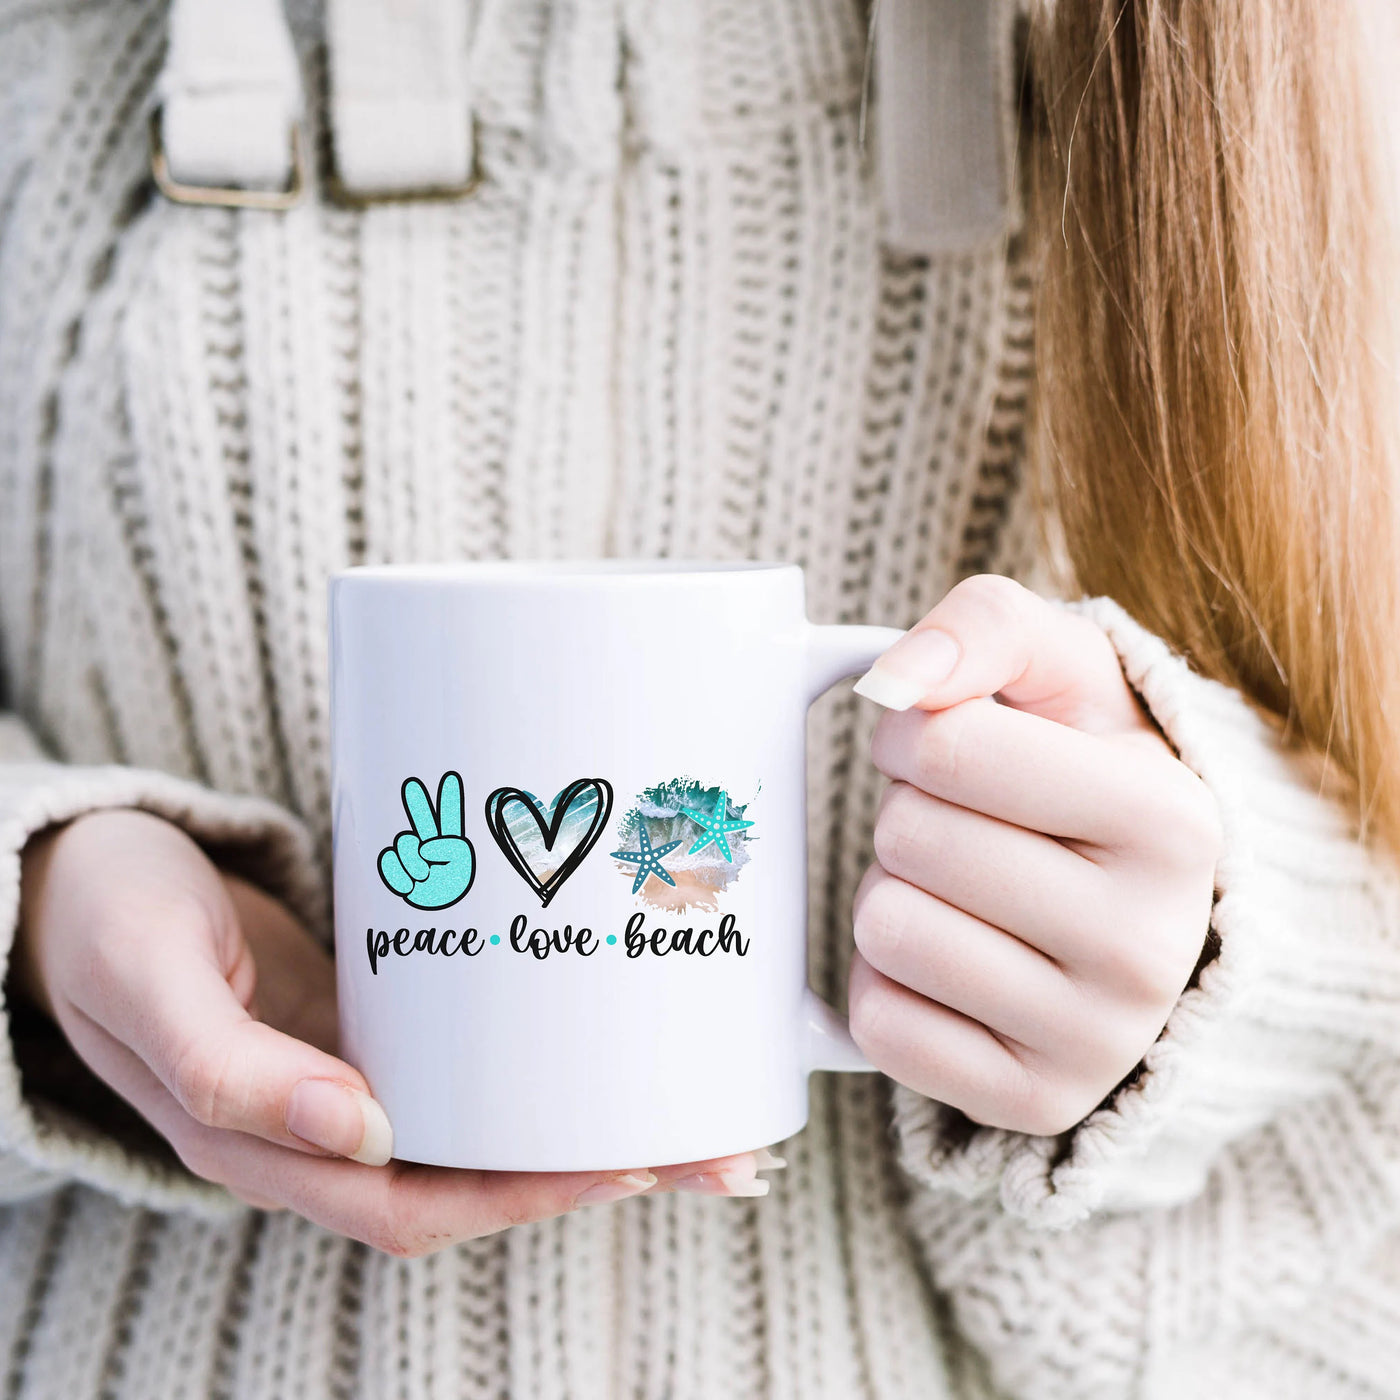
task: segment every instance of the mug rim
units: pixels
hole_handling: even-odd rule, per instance
[[[496,560],[357,565],[336,570],[329,575],[331,584],[361,580],[386,583],[463,582],[534,584],[625,582],[631,580],[694,582],[719,579],[740,574],[801,574],[800,566],[790,562],[762,560],[633,559],[609,558],[562,560]]]

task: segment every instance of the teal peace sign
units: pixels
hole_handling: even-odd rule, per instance
[[[469,891],[474,878],[474,851],[471,843],[463,837],[462,784],[459,774],[449,770],[440,781],[436,811],[421,780],[411,776],[402,784],[402,801],[412,829],[400,833],[393,844],[379,854],[378,869],[385,886],[417,908],[443,909],[457,902]]]

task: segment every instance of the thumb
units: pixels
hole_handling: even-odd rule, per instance
[[[458,863],[471,857],[471,846],[463,837],[438,837],[422,843],[419,849],[422,857],[428,864],[445,864]]]
[[[1101,629],[1088,619],[1050,603],[1008,578],[982,574],[959,583],[915,626],[881,656],[855,686],[856,692],[891,709],[944,709],[970,699],[994,696],[1010,706],[1089,733],[1106,733],[1150,729],[1151,724],[1123,676],[1117,654]]]
[[[227,906],[204,920],[188,908],[151,920],[144,929],[139,960],[121,953],[128,940],[115,940],[103,980],[104,996],[81,1009],[137,1054],[192,1118],[205,1127],[247,1133],[279,1145],[334,1154],[377,1166],[391,1158],[393,1130],[359,1071],[309,1040],[334,1044],[334,975],[330,960],[281,904],[242,882],[229,879]],[[264,1019],[256,1019],[246,1004],[255,1000]],[[298,1030],[304,1040],[276,1026]]]

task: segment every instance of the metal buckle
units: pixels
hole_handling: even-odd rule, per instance
[[[333,160],[324,182],[324,192],[329,201],[339,207],[354,210],[378,205],[417,202],[451,202],[467,198],[475,193],[483,179],[480,163],[480,133],[478,120],[472,116],[472,168],[466,180],[458,185],[422,187],[386,190],[358,190],[344,186]]]
[[[167,199],[180,204],[285,212],[303,200],[307,186],[304,132],[300,123],[293,124],[290,134],[292,169],[286,189],[269,191],[231,186],[198,186],[177,181],[170,172],[160,126],[161,108],[152,111],[149,128],[150,168],[156,186]],[[473,119],[473,164],[467,181],[453,186],[418,187],[400,190],[356,190],[345,186],[332,166],[324,181],[324,193],[331,204],[348,209],[362,209],[380,204],[457,201],[472,196],[482,183],[478,123]]]
[[[181,183],[171,175],[164,147],[160,123],[161,109],[157,107],[151,114],[149,130],[150,168],[156,186],[167,199],[180,204],[267,211],[285,211],[297,205],[304,196],[307,182],[303,132],[299,123],[292,124],[290,135],[291,171],[288,185],[282,190],[245,189],[237,186],[204,186]]]

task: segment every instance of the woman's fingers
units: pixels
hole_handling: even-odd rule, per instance
[[[768,1153],[743,1153],[709,1160],[627,1171],[560,1173],[507,1173],[439,1168],[400,1163],[377,1166],[299,1152],[241,1133],[208,1126],[193,1119],[138,1055],[100,1028],[85,1022],[74,1043],[88,1061],[100,1065],[103,1077],[167,1139],[191,1173],[224,1186],[248,1204],[265,1209],[289,1208],[320,1225],[396,1255],[418,1255],[514,1225],[654,1191],[685,1190],[730,1195],[758,1195],[767,1189],[755,1173],[783,1163]]]
[[[885,793],[874,831],[875,851],[881,866],[889,873],[998,928],[1004,929],[1066,966],[1096,952],[1100,937],[1095,930],[1112,923],[1111,884],[1103,871],[1065,845],[1049,837],[926,794],[907,783],[896,782]]]
[[[653,1168],[660,1181],[650,1194],[672,1191],[732,1197],[753,1197],[767,1195],[770,1183],[758,1176],[757,1172],[785,1167],[787,1162],[764,1147],[755,1151],[701,1161]]]
[[[1164,815],[1137,839],[1153,860],[1086,859],[1064,843],[931,796],[898,781],[887,788],[875,826],[874,842],[880,868],[897,880],[998,930],[1054,962],[1070,983],[1085,987],[1106,984],[1126,1002],[1154,1004],[1164,996],[1175,998],[1200,946],[1199,930],[1209,920],[1209,866],[1190,872],[1193,820],[1187,814],[1172,823]],[[884,894],[865,918],[892,922],[897,904],[902,929],[929,913],[918,900]],[[971,942],[960,945],[961,957],[981,956],[996,945]]]
[[[979,1123],[1031,1132],[1059,1132],[1062,1125],[1048,1100],[1040,1097],[1041,1084],[1013,1048],[976,1020],[926,998],[877,971],[857,951],[852,962],[849,985],[849,1018],[853,1037],[871,1062],[892,1078],[926,1096],[957,1109]]]
[[[897,1081],[930,1098],[957,1109],[979,1124],[1040,1136],[1052,1136],[1065,1131],[1084,1118],[1104,1097],[1097,1064],[1078,1055],[1072,1058],[1026,1046],[998,1035],[981,1022],[927,998],[875,970],[858,951],[852,962],[849,986],[849,1011],[852,1034],[872,1064]],[[1134,1058],[1116,1060],[1118,1077],[1131,1068]]]
[[[565,1214],[577,1208],[611,1203],[685,1181],[699,1164],[647,1170],[560,1173],[496,1172],[445,1168],[399,1163],[376,1169],[337,1159],[316,1160],[246,1138],[229,1155],[221,1145],[221,1158],[237,1173],[246,1189],[271,1195],[313,1221],[396,1255],[418,1255],[512,1226]],[[752,1153],[715,1163],[720,1170],[753,1180]]]
[[[646,1171],[551,1174],[463,1171],[400,1163],[372,1166],[336,1157],[316,1157],[245,1134],[215,1128],[196,1121],[134,1055],[115,1073],[113,1083],[172,1144],[189,1171],[226,1187],[248,1203],[289,1208],[317,1224],[398,1256],[418,1255],[517,1224],[561,1214],[581,1206],[640,1194],[657,1184],[657,1175]],[[114,1043],[113,1059],[119,1059],[124,1048]]]
[[[1046,1046],[1059,1034],[1065,1000],[1078,996],[1068,978],[1051,959],[1021,940],[892,875],[875,864],[868,871],[855,895],[854,936],[857,949],[874,970],[928,999],[979,1022],[1001,1036],[1024,1045]]]
[[[1200,781],[1173,757],[1156,736],[1095,736],[988,699],[974,699],[940,711],[912,710],[882,714],[872,741],[872,757],[881,771],[937,797],[1026,828],[1112,852],[1136,847],[1160,834],[1163,825],[1198,824],[1205,806]]]
[[[371,1164],[385,1164],[393,1154],[390,1122],[361,1075],[350,1065],[252,1018],[237,1007],[219,1006],[219,986],[188,971],[187,977],[171,976],[156,1003],[167,1019],[149,1034],[130,1035],[128,1040],[190,1116],[207,1127],[252,1134],[287,1147],[317,1149]],[[190,1020],[183,1020],[171,1007],[183,990],[190,994]]]
[[[227,983],[202,958],[174,953],[166,957],[159,983],[151,987],[137,1016],[123,1005],[103,1004],[93,1019],[138,1054],[190,1117],[205,1127],[255,1135],[286,1147],[318,1149],[372,1164],[390,1160],[393,1134],[383,1110],[372,1097],[362,1075],[348,1064],[253,1018],[235,998]]]
[[[136,1053],[191,1117],[207,1127],[253,1134],[285,1147],[330,1152],[368,1162],[389,1161],[393,1140],[388,1121],[359,1071],[329,1053],[252,1017],[245,1002],[253,996],[253,961],[238,927],[221,930],[214,925],[225,916],[236,924],[238,904],[210,910],[203,901],[174,900],[153,905],[138,922],[115,917],[93,949],[85,969],[66,989],[72,1008]],[[334,1020],[334,982],[329,959],[313,957],[299,940],[286,945],[300,981],[294,988],[287,976],[269,977],[259,1000],[272,1003],[267,1009],[325,1039]],[[293,939],[307,938],[282,910],[281,917],[292,929],[259,930]],[[244,894],[243,910],[253,907]]]
[[[856,689],[888,707],[873,738],[874,761],[892,780],[874,830],[879,867],[863,884],[856,915],[857,955],[851,977],[851,1029],[872,1063],[901,1081],[988,1124],[1033,1133],[1056,1133],[1072,1125],[1122,1079],[1160,1031],[1187,980],[1209,923],[1213,873],[1222,838],[1214,801],[1198,778],[1174,757],[1128,685],[1107,635],[1088,619],[1050,605],[1005,578],[981,577],[960,585],[870,668]]]
[[[1007,703],[1065,725],[1095,733],[1151,730],[1151,724],[1124,679],[1116,652],[1101,629],[1087,619],[1052,605],[1010,579],[984,574],[959,583],[915,628],[886,651],[857,686],[859,692],[898,711],[915,705],[936,710],[977,697],[1000,695]]]

